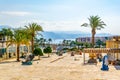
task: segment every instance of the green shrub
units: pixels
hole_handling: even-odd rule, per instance
[[[52,50],[50,46],[46,47],[43,51],[43,52],[48,54],[48,58],[49,57],[49,53],[52,53]]]
[[[41,49],[39,48],[35,48],[35,50],[33,52],[34,55],[37,56],[38,56],[38,60],[40,60],[40,56],[43,56],[43,53]]]
[[[38,55],[43,56],[43,53],[41,49],[39,48],[35,48],[34,52],[33,50],[33,55],[34,53],[37,57]]]

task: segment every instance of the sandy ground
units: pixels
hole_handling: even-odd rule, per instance
[[[98,65],[92,64],[87,64],[83,65],[83,57],[80,55],[76,55],[72,57],[70,56],[71,55],[66,53],[62,56],[52,55],[50,58],[42,57],[41,60],[37,61],[38,60],[33,61],[33,65],[27,65],[29,66],[23,65],[21,65],[21,62],[15,62],[15,59],[10,60],[6,61],[0,63],[0,80],[120,80],[120,67],[118,66],[117,65],[115,69],[115,66],[109,65],[109,71],[102,71],[100,70],[101,66],[101,63],[96,64]],[[79,60],[74,60],[76,58]]]

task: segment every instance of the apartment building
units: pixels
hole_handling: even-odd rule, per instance
[[[91,43],[92,39],[92,37],[78,37],[80,38],[76,38],[77,43],[78,42],[80,42],[85,43],[83,42]],[[109,40],[113,37],[95,37],[95,42],[98,40],[102,40],[100,41],[106,42],[106,40]]]

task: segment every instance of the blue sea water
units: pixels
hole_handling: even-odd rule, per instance
[[[62,40],[68,40],[75,41],[75,39],[56,39],[51,42],[54,44],[60,44],[64,41]]]

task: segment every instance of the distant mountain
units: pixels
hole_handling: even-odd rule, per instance
[[[80,31],[43,31],[45,32],[41,32],[41,33],[45,39],[49,39],[50,38],[55,40],[62,39],[74,39],[80,37],[91,37],[91,33],[88,33]],[[109,36],[113,36],[111,34],[107,33],[102,33],[94,35],[98,37],[101,36],[99,37],[104,36],[106,36],[104,37]],[[14,29],[10,26],[6,25],[1,25],[0,27],[0,31],[2,28],[9,28]]]
[[[0,30],[3,28],[13,28],[11,26],[5,25],[0,25]]]
[[[74,39],[80,37],[91,37],[91,33],[80,32],[76,31],[47,31],[40,33],[42,34],[44,38],[49,39],[47,38],[56,39]],[[96,34],[95,36],[99,37],[106,36],[104,37],[109,36],[113,36],[111,34],[107,33],[98,33],[100,34]]]

